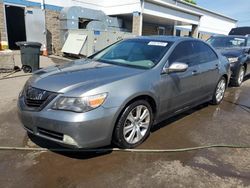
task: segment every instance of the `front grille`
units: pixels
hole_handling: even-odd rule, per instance
[[[44,100],[37,100],[25,99],[25,102],[27,106],[32,107],[39,107],[46,101]]]
[[[57,96],[57,94],[53,92],[51,92],[44,90],[28,86],[24,90],[24,98],[25,104],[33,110],[41,110],[43,108]]]
[[[33,133],[33,130],[28,127],[25,125],[24,124],[25,129],[26,129],[31,132]]]
[[[63,135],[64,134],[53,131],[38,127],[37,129],[39,134],[44,136],[58,140],[63,141]]]

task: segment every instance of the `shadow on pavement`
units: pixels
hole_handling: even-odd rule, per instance
[[[68,150],[69,148],[64,147],[56,143],[49,140],[44,139],[29,133],[28,134],[29,139],[37,145],[42,148],[45,148],[51,150],[51,152],[58,154],[63,155],[70,158],[79,159],[86,160],[84,159],[89,159],[112,153],[110,152],[112,151],[102,152],[95,152],[83,151],[76,149],[76,151],[53,151],[53,149],[64,149]],[[108,147],[103,147],[102,149],[108,148],[112,147],[110,146]],[[72,150],[74,150],[73,148]]]
[[[208,101],[207,103],[202,104],[196,107],[190,109],[179,114],[172,117],[166,119],[159,123],[155,125],[151,128],[151,132],[153,132],[158,131],[158,130],[167,126],[174,122],[179,120],[200,110],[209,106],[209,105]]]
[[[245,76],[243,82],[243,83],[250,79],[250,74],[249,74]],[[230,88],[234,88],[236,86],[231,85],[231,83],[227,86]]]
[[[250,74],[248,74],[248,75],[244,77],[244,81],[246,81],[250,79]]]

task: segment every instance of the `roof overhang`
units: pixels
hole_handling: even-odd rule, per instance
[[[143,9],[142,12],[146,17],[152,16],[153,17],[157,17],[167,21],[167,20],[171,20],[184,24],[188,24],[199,25],[200,18],[202,15],[193,11],[183,8],[177,6],[166,2],[161,0],[146,0],[144,3]]]
[[[160,5],[164,7],[168,7],[173,9],[176,10],[190,14],[201,17],[202,16],[204,15],[197,12],[184,8],[178,6],[170,3],[168,3],[162,0],[145,0],[145,2],[149,2],[151,3]]]
[[[176,0],[177,2],[177,6],[179,2],[180,3],[194,8],[198,10],[213,14],[218,16],[221,17],[225,18],[232,21],[237,22],[238,20],[224,15],[210,10],[204,8],[197,5],[191,4],[186,2],[182,0]]]

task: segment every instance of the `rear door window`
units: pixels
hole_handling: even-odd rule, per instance
[[[194,53],[198,55],[196,55],[197,59],[197,63],[200,64],[211,62],[217,60],[218,58],[215,52],[206,44],[202,42],[198,41],[193,41]]]
[[[248,47],[250,47],[250,37],[248,37],[247,44]]]

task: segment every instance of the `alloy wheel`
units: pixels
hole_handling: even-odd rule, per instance
[[[216,98],[217,102],[223,101],[221,100],[223,99],[226,88],[226,83],[225,79],[220,79],[222,80],[218,83],[216,91]]]
[[[238,80],[238,84],[241,85],[244,79],[245,72],[245,68],[242,66],[240,69]]]
[[[145,135],[150,127],[151,117],[149,110],[145,105],[140,105],[131,110],[126,119],[124,124],[123,133],[124,138],[128,144],[135,144],[142,140]]]

